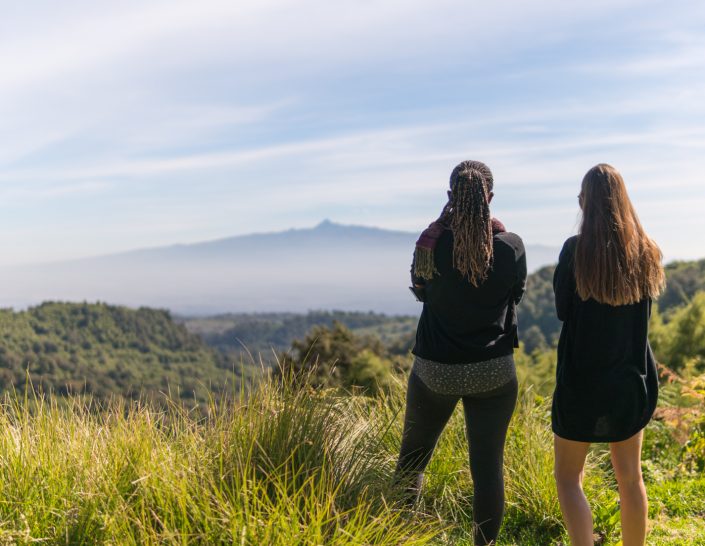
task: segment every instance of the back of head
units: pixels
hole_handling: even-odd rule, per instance
[[[478,171],[485,181],[488,193],[493,191],[493,176],[491,171],[487,165],[479,161],[472,160],[468,160],[460,163],[454,168],[450,176],[450,185],[451,191],[456,184],[461,173],[473,170]]]
[[[451,175],[450,182],[451,188],[449,201],[444,214],[446,223],[450,226],[453,234],[453,266],[476,287],[486,279],[493,258],[492,226],[489,208],[489,197],[493,184],[491,171],[482,162],[467,161],[456,166]]]
[[[588,171],[583,180],[580,197],[583,214],[575,253],[575,275],[578,295],[584,300],[591,298],[599,302],[614,305],[624,305],[638,302],[647,297],[654,298],[662,291],[664,283],[664,273],[661,263],[662,255],[658,246],[644,231],[627,193],[623,178],[615,168],[606,164],[599,164]]]

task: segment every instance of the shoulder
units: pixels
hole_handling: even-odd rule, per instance
[[[578,235],[574,235],[565,240],[563,247],[565,248],[568,247],[574,248],[577,243],[578,239]]]
[[[565,241],[559,255],[558,262],[555,275],[565,275],[574,270],[575,253],[578,237],[576,236],[572,236]]]
[[[565,241],[561,250],[560,257],[559,259],[564,259],[570,257],[574,254],[578,239],[578,235],[573,235],[575,236],[570,237]]]
[[[520,236],[512,232],[501,232],[494,235],[495,248],[503,248],[510,249],[518,256],[525,253],[524,243]]]

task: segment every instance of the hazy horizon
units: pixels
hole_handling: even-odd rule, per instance
[[[102,301],[134,307],[144,306],[166,308],[180,314],[203,315],[227,312],[303,312],[313,309],[333,309],[380,312],[390,314],[412,314],[418,311],[418,305],[408,292],[410,262],[417,233],[358,226],[348,226],[325,221],[312,228],[228,238],[188,245],[173,245],[78,260],[0,269],[0,284],[13,288],[0,294],[0,305],[21,308],[47,301]],[[559,248],[527,246],[527,263],[530,271],[554,262]]]
[[[13,268],[18,267],[23,268],[27,267],[78,262],[95,258],[111,257],[139,252],[193,246],[212,243],[253,236],[261,236],[281,234],[294,231],[300,231],[313,230],[325,224],[347,227],[357,227],[380,230],[417,236],[420,232],[398,229],[388,229],[380,226],[366,225],[358,223],[344,224],[328,218],[324,218],[315,224],[278,230],[259,231],[230,235],[203,240],[183,241],[176,241],[160,245],[146,246],[131,248],[127,248],[100,254],[91,254],[68,256],[62,259],[33,261],[14,264],[5,267]],[[528,245],[550,249],[560,250],[559,246],[553,245],[535,244],[529,241],[523,241]],[[556,254],[556,262],[559,255]]]
[[[379,226],[356,223],[341,223],[329,218],[324,218],[314,224],[288,228],[280,230],[266,230],[220,236],[203,240],[178,241],[168,242],[147,246],[119,249],[109,252],[78,255],[71,255],[61,258],[50,260],[39,258],[33,261],[21,262],[0,267],[11,268],[19,268],[76,262],[98,258],[109,257],[137,252],[172,248],[193,246],[206,243],[213,243],[237,238],[261,235],[273,235],[292,231],[311,230],[327,222],[336,225],[350,227],[359,227],[389,231],[413,235],[419,235],[420,231],[416,232],[402,229],[389,229]],[[689,257],[669,256],[663,248],[664,252],[664,264],[675,261],[684,261],[705,259],[705,255]],[[524,240],[524,244],[560,251],[560,244],[554,245],[533,242]],[[568,233],[565,238],[569,237],[574,233]],[[556,253],[556,263],[559,255]]]

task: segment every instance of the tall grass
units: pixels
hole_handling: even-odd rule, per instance
[[[212,402],[204,409],[190,411],[176,404],[156,406],[115,402],[99,408],[82,399],[72,399],[65,403],[39,397],[6,397],[0,408],[0,544],[118,544],[359,545],[471,544],[471,485],[461,411],[453,416],[429,467],[421,505],[413,511],[400,507],[391,483],[401,432],[404,404],[404,385],[396,383],[390,391],[377,397],[313,390],[265,380],[231,401]],[[507,516],[500,544],[545,545],[557,543],[564,535],[552,477],[552,438],[548,422],[549,404],[530,389],[524,389],[509,433],[506,452]],[[597,452],[589,460],[587,489],[597,516],[596,523],[606,536],[614,536],[617,508],[603,453]]]
[[[118,402],[100,410],[77,398],[64,405],[55,400],[6,398],[0,409],[0,544],[251,544],[255,545],[330,544],[427,544],[442,528],[427,518],[413,518],[385,502],[392,466],[387,436],[389,423],[373,421],[364,397],[335,396],[265,382],[236,403],[211,403],[205,413],[192,413],[174,404],[164,411],[138,404],[128,406]]]

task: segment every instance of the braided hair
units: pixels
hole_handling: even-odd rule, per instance
[[[450,185],[451,191],[456,186],[460,178],[465,177],[466,173],[473,170],[477,171],[484,180],[487,187],[488,195],[493,189],[493,174],[487,165],[479,161],[469,160],[460,163],[454,168],[450,176]],[[452,192],[449,192],[449,200],[445,206],[440,216],[438,221],[446,225],[450,225],[450,214],[452,206]]]
[[[435,266],[434,250],[437,240],[445,229],[450,229],[453,234],[453,265],[473,286],[478,286],[486,279],[493,260],[493,228],[489,208],[490,195],[493,188],[493,177],[491,171],[485,164],[478,161],[464,161],[455,167],[450,176],[450,189],[447,202],[442,211],[440,217],[425,230],[417,242],[414,255],[413,274],[420,279],[430,280],[439,273]]]
[[[458,165],[451,173],[449,199],[440,218],[453,232],[453,266],[474,286],[478,286],[486,279],[493,260],[493,239],[492,222],[489,207],[489,199],[493,186],[492,174],[487,166],[482,163],[474,161],[467,161]]]

